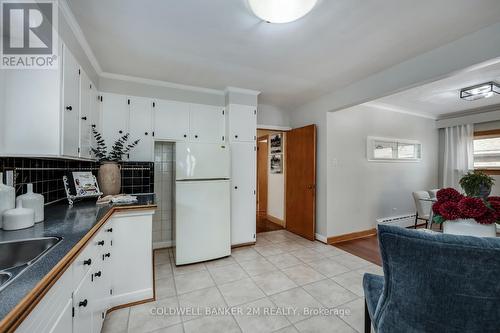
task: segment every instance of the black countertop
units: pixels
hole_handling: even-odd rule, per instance
[[[7,241],[52,236],[59,236],[63,239],[47,253],[18,276],[0,292],[0,321],[39,283],[84,236],[112,209],[118,207],[132,208],[138,206],[150,206],[156,204],[154,194],[142,194],[137,196],[138,201],[130,204],[106,205],[96,205],[95,201],[76,202],[73,207],[69,207],[66,201],[45,207],[45,222],[38,223],[33,227],[15,231],[8,231],[0,230],[0,241]]]

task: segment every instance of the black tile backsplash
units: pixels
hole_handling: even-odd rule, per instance
[[[0,170],[5,173],[8,170],[14,170],[14,186],[16,190],[16,195],[23,194],[26,190],[26,184],[33,182],[34,192],[39,193],[44,195],[46,204],[67,198],[63,183],[63,177],[67,172],[76,171],[92,171],[96,176],[99,167],[99,163],[90,161],[84,161],[65,159],[30,158],[8,157],[0,157]],[[154,163],[150,162],[121,162],[122,172],[122,192],[127,194],[150,193],[154,193]]]

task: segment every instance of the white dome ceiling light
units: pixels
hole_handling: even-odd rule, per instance
[[[249,5],[256,16],[270,23],[288,23],[299,19],[309,13],[317,3],[317,0],[248,0]]]

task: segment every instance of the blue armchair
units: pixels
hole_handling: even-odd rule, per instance
[[[365,273],[363,280],[365,296],[365,332],[370,332],[372,323],[377,333],[412,332],[496,332],[500,332],[500,238],[482,238],[429,233],[397,227],[380,225],[378,229],[378,235],[383,265],[384,277]]]

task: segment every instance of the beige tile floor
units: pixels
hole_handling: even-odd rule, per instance
[[[256,246],[233,249],[231,257],[204,263],[178,267],[174,265],[172,249],[155,251],[155,272],[157,301],[111,312],[106,318],[102,333],[186,332],[221,333],[230,332],[363,332],[364,309],[362,277],[365,272],[383,275],[382,269],[376,265],[331,246],[306,240],[284,230],[258,234]],[[150,312],[154,308],[163,308],[189,312],[154,317]],[[307,312],[336,309],[344,312],[336,315],[316,315]],[[207,314],[205,309],[234,312],[222,314]]]

